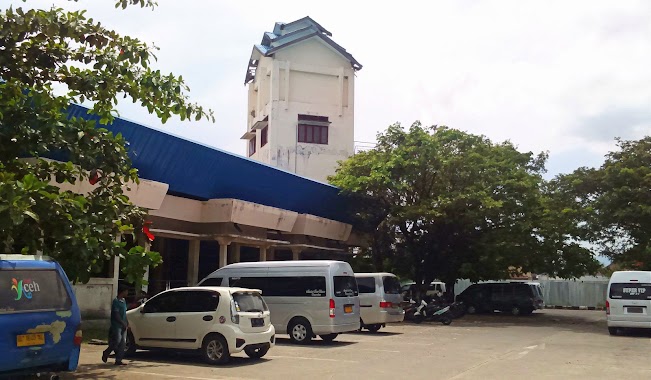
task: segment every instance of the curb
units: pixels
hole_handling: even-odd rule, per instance
[[[582,306],[562,306],[550,305],[546,305],[545,308],[548,309],[555,309],[576,310],[596,310],[601,311],[605,310],[605,307]]]

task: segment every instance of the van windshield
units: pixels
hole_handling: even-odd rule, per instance
[[[400,292],[401,288],[400,283],[396,277],[390,276],[387,276],[383,277],[383,285],[385,294],[400,294]]]
[[[45,311],[70,310],[72,303],[70,297],[64,284],[56,270],[24,270],[0,269],[0,314],[9,313]]]
[[[615,299],[649,300],[651,300],[651,284],[647,283],[612,283],[610,289],[610,298]]]
[[[238,292],[233,294],[233,298],[235,306],[236,311],[241,312],[260,312],[267,311],[268,307],[259,293],[255,292]]]
[[[336,297],[347,297],[358,296],[358,292],[357,283],[355,277],[351,276],[334,276],[334,293]]]

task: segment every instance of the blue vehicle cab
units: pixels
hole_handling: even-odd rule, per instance
[[[10,255],[1,254],[0,259],[0,378],[9,375],[23,375],[76,370],[78,363],[82,338],[80,311],[71,285],[61,266],[54,260],[44,256]]]

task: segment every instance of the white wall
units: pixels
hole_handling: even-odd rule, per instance
[[[256,130],[258,151],[250,158],[311,178],[325,182],[328,175],[333,174],[338,162],[354,154],[354,72],[349,61],[317,37],[309,39],[278,51],[273,58],[265,57],[260,60],[255,79],[249,86],[249,112],[248,125],[249,131],[257,120],[262,120],[265,116],[269,116],[268,144],[260,150],[260,132]],[[297,122],[299,114],[327,116],[330,122],[328,144],[310,144],[297,142]],[[256,109],[256,118],[250,117],[250,111]]]
[[[113,297],[113,278],[91,278],[87,284],[75,284],[73,287],[82,316],[82,319],[106,319],[110,318],[110,310]]]

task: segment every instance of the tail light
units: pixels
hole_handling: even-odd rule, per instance
[[[330,318],[334,318],[335,316],[335,303],[334,299],[330,299],[329,302],[329,316]]]
[[[610,313],[610,305],[608,300],[606,300],[606,314],[609,315]]]
[[[83,338],[83,334],[80,326],[78,326],[75,333],[73,340],[74,345],[79,347],[80,346],[81,346]]]
[[[235,324],[239,324],[240,320],[240,318],[239,314],[237,310],[237,307],[234,300],[231,300],[230,315],[231,313],[231,321]]]
[[[379,307],[382,308],[392,308],[393,306],[392,302],[382,301],[381,300]]]

